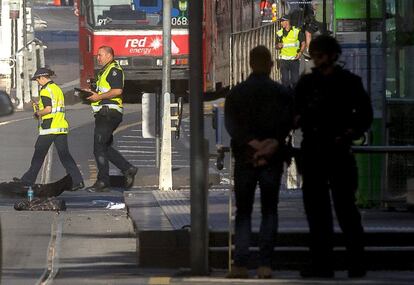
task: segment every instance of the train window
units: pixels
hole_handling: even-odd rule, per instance
[[[152,29],[162,27],[162,6],[163,2],[159,0],[84,0],[89,3],[87,20],[90,25],[98,29],[112,29],[135,28],[139,27]],[[188,0],[172,0],[171,21],[172,26],[176,28],[187,27],[188,25]]]
[[[162,8],[162,1],[160,0],[135,0],[133,1],[136,8],[136,10],[141,10],[147,13],[152,14],[161,14]]]
[[[158,0],[140,0],[142,1],[138,1],[140,2],[140,6],[145,7],[147,7],[152,6],[150,7],[158,6]]]

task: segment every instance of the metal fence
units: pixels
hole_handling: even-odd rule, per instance
[[[277,60],[278,52],[276,49],[276,33],[277,25],[274,23],[270,23],[259,27],[244,31],[231,34],[230,45],[230,85],[233,86],[241,82],[247,78],[250,73],[249,58],[249,51],[259,45],[265,45],[271,52],[273,60]],[[275,80],[279,80],[280,76],[276,63],[271,71],[271,78]]]
[[[352,149],[355,154],[359,172],[359,186],[356,194],[358,205],[362,207],[375,207],[380,206],[389,208],[394,207],[414,207],[414,144],[407,144],[403,145],[400,141],[391,141],[395,145],[375,145],[353,146]],[[225,154],[229,149],[229,136],[224,127],[224,119],[223,106],[215,106],[213,111],[214,119],[213,125],[216,132],[217,166],[219,170],[223,169],[223,163],[227,165],[225,168],[230,169],[229,155],[225,161]],[[302,186],[302,177],[298,172],[295,164],[293,160],[289,167],[286,167],[281,182],[281,189],[287,191],[300,191]],[[302,138],[301,132],[297,130],[293,134],[292,139],[292,143],[295,148],[299,149]],[[230,182],[232,179],[230,171],[226,173]]]

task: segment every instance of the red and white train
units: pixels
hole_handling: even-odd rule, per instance
[[[163,0],[77,0],[79,16],[80,74],[81,87],[87,87],[87,80],[93,77],[98,67],[94,57],[100,45],[110,45],[114,50],[115,56],[125,71],[125,88],[127,96],[132,99],[142,92],[153,92],[160,88],[162,76],[162,18]],[[230,48],[229,44],[231,31],[235,32],[258,26],[261,22],[260,5],[260,0],[204,0],[203,34],[204,74],[204,91],[213,92],[227,86],[229,82],[229,60]],[[179,96],[185,95],[188,88],[188,74],[189,70],[188,61],[189,46],[188,17],[188,0],[172,0],[171,18],[172,30],[172,40],[171,44],[172,56],[171,89],[173,93]]]

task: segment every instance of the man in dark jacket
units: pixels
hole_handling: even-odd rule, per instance
[[[292,98],[285,87],[270,79],[269,75],[273,65],[269,50],[263,46],[258,46],[250,51],[250,65],[253,71],[247,79],[233,88],[225,101],[225,122],[227,130],[231,137],[231,144],[235,160],[235,168],[234,172],[236,205],[235,246],[234,266],[227,276],[229,278],[248,278],[247,265],[249,258],[249,249],[251,229],[251,216],[255,195],[256,184],[260,184],[262,215],[259,244],[260,250],[260,265],[258,272],[258,278],[270,278],[272,274],[271,265],[271,259],[273,251],[273,239],[277,229],[277,208],[281,175],[283,171],[284,152],[285,140],[291,129],[293,120],[292,105]]]
[[[364,89],[361,78],[335,64],[341,52],[338,42],[332,37],[321,34],[310,43],[310,55],[314,62],[313,73],[302,76],[296,87],[295,104],[297,124],[303,130],[303,139],[301,149],[302,157],[303,191],[303,199],[310,230],[310,249],[312,264],[308,269],[301,272],[302,277],[334,277],[333,258],[333,219],[331,209],[331,196],[339,225],[344,233],[348,255],[348,277],[361,277],[365,275],[364,260],[363,228],[359,211],[355,204],[355,194],[358,182],[357,178],[358,172],[355,160],[351,150],[352,141],[361,137],[369,128],[372,122],[373,114],[370,98]]]

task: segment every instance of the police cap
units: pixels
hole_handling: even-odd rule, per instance
[[[40,77],[44,76],[45,77],[50,77],[54,75],[55,74],[54,71],[51,70],[47,68],[45,68],[41,67],[43,68],[38,68],[31,79],[31,80],[35,80]]]
[[[280,22],[286,21],[290,21],[290,16],[286,14],[284,15],[280,18],[279,19]]]

